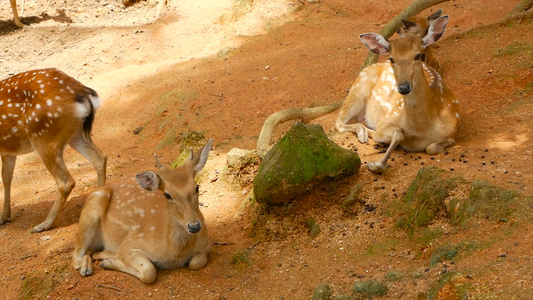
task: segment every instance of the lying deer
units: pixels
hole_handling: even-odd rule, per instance
[[[452,146],[455,142],[453,138],[459,117],[459,103],[452,92],[446,85],[438,73],[421,60],[421,52],[427,47],[435,43],[443,34],[448,21],[448,16],[441,16],[431,24],[425,36],[408,35],[389,42],[381,35],[374,33],[361,34],[360,38],[370,51],[382,55],[389,55],[389,62],[372,64],[361,71],[350,91],[339,113],[335,126],[339,132],[347,131],[356,133],[360,143],[366,143],[370,137],[377,142],[390,144],[382,159],[368,163],[369,169],[374,172],[386,170],[386,164],[392,152],[398,145],[407,151],[426,151],[430,156],[443,152],[445,147]],[[348,123],[353,119],[357,121],[353,124]]]
[[[9,220],[11,213],[10,196],[11,184],[17,155],[36,151],[44,164],[56,181],[58,192],[57,198],[45,221],[33,228],[31,232],[39,232],[50,229],[75,185],[75,182],[66,167],[63,157],[64,147],[68,144],[89,160],[96,170],[99,185],[104,185],[106,178],[106,157],[92,141],[90,136],[96,109],[100,106],[100,100],[94,90],[85,86],[73,78],[56,69],[43,69],[21,73],[10,77],[0,82],[0,153],[2,160],[2,178],[4,189],[4,207],[0,222],[2,224]]]
[[[203,268],[207,262],[207,254],[210,244],[204,219],[199,207],[199,187],[194,178],[203,168],[207,160],[212,141],[211,140],[180,167],[172,169],[162,166],[156,157],[157,173],[147,171],[136,175],[136,182],[127,183],[116,186],[107,186],[99,188],[89,196],[81,213],[76,248],[73,255],[74,268],[78,269],[83,277],[93,274],[92,258],[103,260],[100,267],[121,271],[137,277],[144,283],[152,283],[156,277],[156,268],[177,268],[188,264],[190,269],[195,270]]]
[[[18,14],[17,9],[16,0],[10,0],[11,5],[13,13],[13,20],[15,25],[22,28],[24,25],[20,20],[20,18]]]

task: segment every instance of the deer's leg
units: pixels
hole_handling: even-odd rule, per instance
[[[79,223],[79,227],[77,239],[77,245],[73,255],[73,262],[75,269],[79,269],[82,276],[87,276],[93,273],[91,254],[97,249],[103,247],[103,242],[100,224],[103,219],[104,219],[111,196],[111,190],[108,188],[101,188],[91,194],[87,200],[81,213]]]
[[[69,145],[85,157],[92,164],[95,169],[97,173],[98,182],[98,186],[102,186],[105,185],[106,177],[106,166],[107,158],[99,148],[90,140],[86,140],[80,132],[79,132],[69,141]]]
[[[108,269],[112,269],[127,273],[140,279],[144,283],[151,283],[155,281],[156,275],[156,268],[151,262],[143,253],[138,250],[133,249],[125,245],[121,245],[121,247],[126,246],[124,251],[122,247],[117,258],[113,258],[102,260],[101,267]]]
[[[453,138],[449,138],[443,141],[431,144],[426,148],[426,153],[427,153],[431,155],[435,155],[443,152],[446,147],[452,146],[455,144],[455,140]]]
[[[2,155],[2,178],[4,190],[4,199],[3,212],[0,218],[0,225],[6,223],[10,218],[11,213],[10,196],[10,192],[14,169],[16,160],[16,156],[10,155]]]
[[[384,171],[386,168],[386,164],[392,152],[397,146],[404,138],[403,130],[396,126],[388,126],[375,133],[376,135],[385,136],[390,136],[391,139],[390,144],[386,152],[382,158],[376,161],[369,162],[368,167],[371,171],[375,173]],[[376,140],[381,142],[381,140],[376,136]]]
[[[63,153],[64,145],[58,144],[34,143],[34,148],[36,149],[44,164],[56,181],[58,192],[57,198],[45,221],[34,227],[31,231],[32,233],[44,231],[50,229],[53,223],[57,217],[70,193],[75,186],[75,182],[66,167],[63,157]]]
[[[364,123],[359,121],[364,119],[368,99],[370,99],[374,86],[378,78],[378,70],[374,68],[366,68],[360,73],[351,89],[350,90],[339,112],[335,125],[336,130],[340,132],[348,131],[356,134],[358,139],[362,143],[367,143],[369,135],[371,137],[374,131],[365,126]],[[349,124],[350,121],[355,119],[359,123]]]
[[[18,15],[16,3],[16,0],[10,0],[11,5],[13,13],[13,16],[14,24],[19,27],[23,27],[24,26],[23,22],[22,24]]]
[[[200,253],[193,256],[190,261],[189,264],[189,268],[192,270],[198,270],[202,268],[206,265],[207,261],[207,253],[203,252],[205,253]]]

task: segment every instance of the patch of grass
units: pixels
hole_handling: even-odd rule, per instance
[[[327,300],[331,299],[332,293],[331,287],[328,285],[319,285],[314,291],[312,296],[311,299],[312,300]]]
[[[49,294],[54,287],[54,283],[51,279],[47,278],[43,278],[34,276],[29,276],[31,277],[26,278],[22,283],[21,289],[19,293],[19,300],[34,299],[46,299]]]
[[[431,299],[429,300],[435,299],[438,293],[443,287],[454,279],[458,274],[457,272],[450,272],[446,273],[435,281],[431,286],[426,296],[426,299]],[[461,298],[453,298],[456,299],[463,299]]]
[[[158,150],[166,147],[174,143],[178,140],[178,136],[176,128],[172,127],[166,134],[163,138],[164,139],[160,140],[156,147]]]
[[[435,250],[432,254],[430,260],[429,266],[432,267],[438,263],[444,261],[451,261],[457,254],[459,250],[458,246],[445,245],[447,246],[440,247]]]
[[[526,42],[516,41],[506,47],[498,49],[495,54],[495,57],[511,56],[525,54],[531,53],[533,50],[533,43],[529,42]]]
[[[404,205],[401,207],[400,216],[396,222],[395,226],[404,230],[412,237],[416,228],[425,227],[431,223],[438,215],[446,210],[444,201],[449,195],[450,191],[458,185],[454,179],[444,179],[442,175],[444,170],[434,167],[428,168],[422,168],[415,179],[410,186],[402,200]]]
[[[371,257],[376,256],[380,256],[395,250],[397,245],[398,241],[390,239],[391,240],[386,240],[379,242],[377,242],[373,244],[368,246],[365,252],[365,255]]]
[[[233,266],[236,267],[245,267],[250,265],[251,263],[249,259],[250,254],[250,250],[246,249],[243,250],[238,252],[234,254],[230,261]]]
[[[519,195],[517,192],[500,188],[482,180],[477,180],[472,183],[469,199],[472,201],[473,213],[477,214],[494,221],[504,220],[510,216],[513,210],[512,204]]]
[[[394,271],[391,271],[387,274],[386,279],[388,281],[399,281],[401,280],[403,276],[400,272],[396,271],[392,270]]]
[[[387,293],[387,287],[381,282],[377,280],[367,280],[365,281],[360,281],[355,283],[352,288],[354,295],[359,296],[365,297],[369,299],[386,295]]]
[[[321,229],[319,225],[316,222],[314,218],[311,219],[305,222],[305,226],[309,229],[309,233],[311,237],[311,238],[315,238],[317,236],[321,233]]]

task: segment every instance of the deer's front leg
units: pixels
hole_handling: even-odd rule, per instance
[[[192,270],[198,270],[202,268],[206,265],[207,261],[207,253],[200,253],[193,256],[189,263],[189,268]]]
[[[155,281],[156,275],[156,268],[148,258],[141,252],[137,250],[133,250],[129,249],[123,250],[121,248],[121,251],[117,258],[109,258],[103,260],[100,266],[107,269],[111,269],[120,271],[129,274],[138,278],[144,283],[151,283]]]
[[[375,173],[385,171],[387,162],[392,152],[396,147],[404,138],[403,130],[399,127],[395,126],[389,126],[384,128],[379,131],[376,131],[376,141],[383,142],[383,140],[378,136],[390,136],[390,144],[386,152],[382,158],[376,161],[369,162],[367,166],[371,171]]]
[[[16,156],[8,155],[2,155],[2,180],[4,188],[4,203],[2,216],[0,218],[0,225],[6,223],[10,218],[11,213],[10,196],[10,192],[14,169],[16,160]]]

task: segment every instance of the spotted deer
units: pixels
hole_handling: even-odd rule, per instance
[[[0,153],[2,160],[2,178],[4,189],[4,201],[3,212],[0,218],[0,224],[4,224],[11,217],[11,203],[10,194],[14,168],[17,156],[31,152],[36,151],[45,166],[55,179],[58,191],[56,200],[45,221],[34,227],[31,232],[39,232],[50,229],[75,185],[74,180],[67,169],[63,156],[64,147],[68,144],[90,161],[96,171],[99,185],[104,185],[106,178],[106,164],[107,158],[93,142],[90,136],[96,109],[100,106],[100,99],[94,90],[85,86],[73,78],[56,69],[44,69],[30,71],[14,75],[0,82]]]
[[[390,145],[381,159],[367,163],[372,172],[384,172],[388,160],[392,152],[398,145],[406,151],[420,152],[424,151],[431,155],[435,155],[444,151],[445,147],[452,146],[455,142],[453,138],[459,118],[459,103],[450,89],[435,70],[421,60],[421,52],[427,47],[435,43],[443,34],[448,21],[448,16],[441,16],[431,24],[426,35],[422,37],[410,35],[390,41],[375,33],[361,34],[360,38],[369,50],[379,55],[389,55],[389,62],[377,63],[369,66],[360,72],[339,112],[335,127],[339,132],[347,131],[355,133],[360,143],[366,143],[370,137],[377,142]],[[353,119],[357,123],[350,123]]]
[[[73,264],[83,277],[93,274],[92,259],[102,260],[100,267],[121,271],[137,277],[144,283],[152,283],[156,277],[156,267],[168,269],[181,267],[187,264],[191,270],[202,269],[206,264],[210,243],[205,222],[199,207],[199,186],[195,181],[195,177],[203,168],[207,160],[212,141],[210,139],[205,146],[190,157],[181,167],[170,169],[162,165],[155,156],[158,172],[145,171],[136,175],[134,180],[114,186],[107,186],[99,188],[90,195],[81,212],[76,248],[73,254]]]

